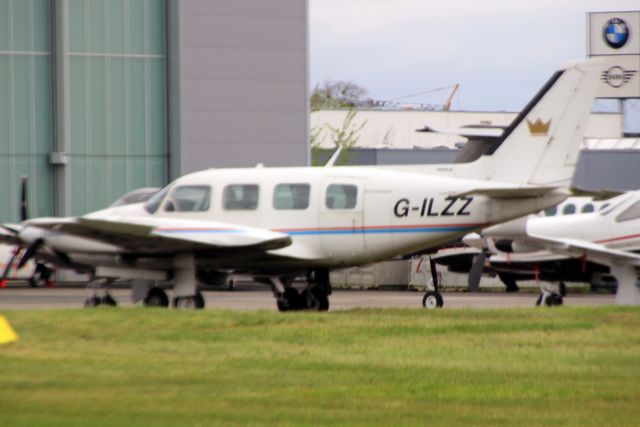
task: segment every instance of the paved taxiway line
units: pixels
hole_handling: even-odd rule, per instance
[[[90,291],[83,288],[28,288],[8,287],[0,290],[0,310],[24,310],[81,308]],[[357,308],[421,308],[423,292],[401,291],[382,291],[336,290],[331,297],[331,310],[347,310]],[[241,288],[233,291],[203,291],[207,309],[255,310],[276,310],[275,301],[270,290],[243,290]],[[537,295],[533,293],[508,294],[502,293],[485,293],[473,294],[458,292],[447,293],[443,293],[446,308],[496,308],[533,307]],[[614,295],[571,294],[564,298],[565,305],[576,306],[608,305],[614,302]],[[132,306],[129,289],[113,289],[111,292],[121,306],[126,307]]]

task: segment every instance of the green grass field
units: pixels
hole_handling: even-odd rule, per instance
[[[0,426],[73,425],[294,425],[317,424],[354,425],[577,425],[638,425],[640,421],[640,309],[612,307],[560,309],[476,310],[362,310],[326,313],[291,313],[214,311],[186,312],[135,308],[3,313],[21,338],[18,342],[0,346]]]

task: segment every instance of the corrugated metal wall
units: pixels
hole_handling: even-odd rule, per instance
[[[32,215],[45,216],[52,214],[53,196],[52,176],[48,157],[51,149],[52,129],[52,76],[50,0],[0,0],[0,194],[2,198],[0,205],[0,221],[14,221],[18,218],[19,202],[19,180],[21,175],[29,175],[32,185],[29,199]]]
[[[166,86],[165,23],[165,0],[91,0],[69,0],[63,13],[68,15],[68,30],[58,34],[68,38],[68,91],[69,115],[67,136],[69,153],[71,214],[76,215],[101,208],[131,189],[149,186],[162,186],[167,180]]]
[[[75,215],[102,208],[132,188],[165,185],[168,175],[165,22],[166,0],[0,0],[0,191],[3,201],[0,205],[0,222],[18,220],[19,177],[28,174],[30,212],[32,216]],[[65,160],[52,164],[49,157],[52,152],[60,153]]]

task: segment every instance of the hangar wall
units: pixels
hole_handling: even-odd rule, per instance
[[[307,0],[300,0],[192,0],[172,3],[170,27],[170,70],[173,88],[170,103],[171,124],[180,124],[172,129],[171,177],[210,167],[231,166],[253,166],[261,162],[270,166],[301,166],[308,163],[307,24]]]

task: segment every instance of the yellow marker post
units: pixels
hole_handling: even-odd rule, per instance
[[[3,316],[0,316],[0,345],[19,340],[17,335],[8,322]]]

